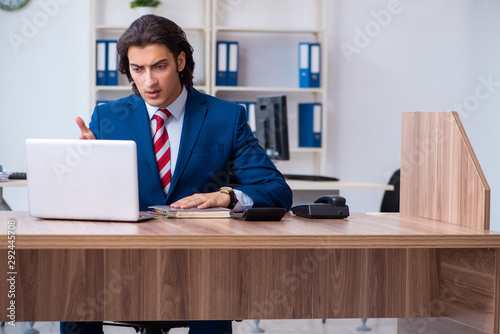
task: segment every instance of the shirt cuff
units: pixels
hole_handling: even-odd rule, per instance
[[[252,207],[254,203],[251,197],[250,197],[241,191],[236,189],[233,189],[234,192],[238,201],[233,209],[233,211],[237,212],[241,212],[248,208]]]

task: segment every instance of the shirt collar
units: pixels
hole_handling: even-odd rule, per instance
[[[177,99],[164,109],[167,109],[176,120],[180,120],[182,113],[184,112],[188,94],[187,89],[183,86],[180,94]],[[159,108],[156,106],[152,106],[145,102],[148,113],[150,120],[151,120],[158,109],[162,109],[164,108]]]

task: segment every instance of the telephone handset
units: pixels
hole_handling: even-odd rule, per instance
[[[330,219],[341,219],[349,217],[349,209],[346,204],[346,200],[344,197],[337,195],[330,195],[318,198],[314,203],[301,205],[296,206],[291,209],[294,214],[300,216],[309,218]]]
[[[329,204],[333,206],[343,206],[346,204],[346,200],[344,197],[337,195],[331,195],[329,196],[324,196],[317,199],[314,203]]]

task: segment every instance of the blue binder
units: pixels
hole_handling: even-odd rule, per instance
[[[316,88],[320,88],[321,65],[321,47],[319,43],[310,43],[310,80],[309,87]]]
[[[309,47],[309,43],[306,43],[302,42],[304,43],[299,43],[299,87],[302,88],[309,88],[310,74]]]
[[[299,103],[298,107],[299,115],[299,147],[321,147],[322,141],[322,103]]]
[[[118,76],[117,65],[118,61],[117,48],[117,41],[115,40],[108,40],[107,43],[107,79],[106,84],[109,85],[117,85],[118,83]]]
[[[227,78],[227,85],[232,86],[237,86],[238,80],[238,71],[239,63],[238,59],[239,51],[239,46],[238,42],[227,42],[228,44],[228,58],[227,56],[228,63],[227,67],[228,71]]]
[[[105,40],[97,40],[96,43],[96,84],[99,85],[106,85],[107,74],[106,73],[107,48],[107,44]]]
[[[320,87],[321,67],[321,45],[318,43],[309,43],[303,42],[299,44],[299,88],[316,88]]]
[[[216,62],[216,86],[226,86],[228,83],[227,77],[228,55],[228,43],[226,42],[218,41],[216,47],[217,45]]]

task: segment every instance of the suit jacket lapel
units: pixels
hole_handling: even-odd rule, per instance
[[[149,165],[154,172],[158,173],[158,169],[151,136],[149,117],[144,100],[134,95],[129,101],[129,108],[127,118],[129,120],[129,124],[135,134],[138,154],[144,154],[145,157]]]
[[[186,103],[185,112],[178,157],[175,169],[167,198],[171,195],[179,180],[191,156],[195,144],[204,122],[207,110],[206,106],[204,106],[205,100],[202,94],[201,94],[193,88],[191,86],[188,90],[188,97]]]

